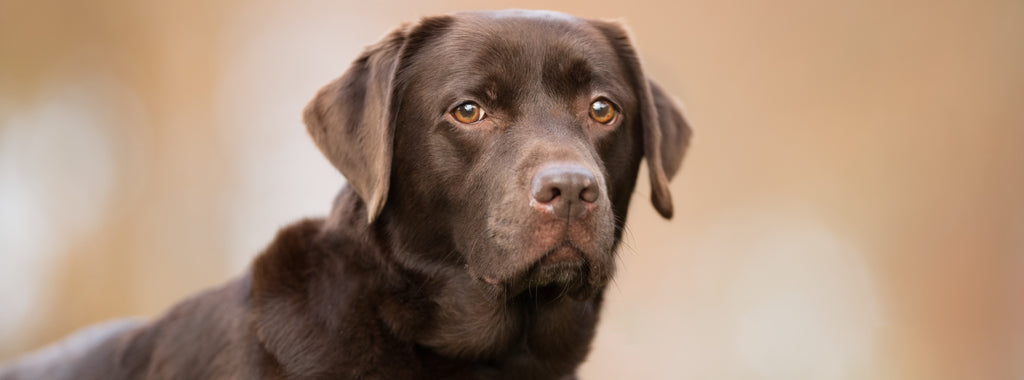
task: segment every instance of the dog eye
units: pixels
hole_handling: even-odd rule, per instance
[[[604,124],[608,124],[615,120],[616,112],[614,107],[610,102],[600,99],[591,103],[589,113],[591,118],[600,123]]]
[[[484,118],[484,112],[480,106],[473,102],[465,102],[455,107],[451,112],[452,116],[461,123],[470,124],[480,121]]]

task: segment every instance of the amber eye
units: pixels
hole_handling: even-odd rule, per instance
[[[465,102],[455,107],[451,112],[452,116],[461,123],[470,124],[480,121],[484,118],[484,112],[480,106],[473,102]]]
[[[610,102],[600,99],[591,103],[589,113],[591,118],[600,123],[604,124],[608,124],[615,120],[616,112],[614,107]]]

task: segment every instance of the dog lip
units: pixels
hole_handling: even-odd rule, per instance
[[[574,261],[582,259],[583,255],[581,251],[568,241],[565,241],[548,251],[540,260],[541,265],[549,265],[558,263]]]

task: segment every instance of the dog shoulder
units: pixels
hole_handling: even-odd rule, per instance
[[[281,229],[269,247],[254,261],[252,268],[251,319],[255,338],[264,354],[257,366],[265,371],[287,373],[300,377],[335,376],[349,378],[380,365],[375,348],[389,339],[378,318],[378,310],[383,288],[380,272],[373,259],[378,253],[365,227],[338,225],[332,214],[332,220],[305,220]]]
[[[313,269],[322,257],[316,257],[319,250],[317,240],[324,222],[316,219],[307,219],[281,229],[271,243],[255,261],[252,266],[253,286],[253,293],[258,296],[269,293],[300,291],[305,288],[308,272]]]

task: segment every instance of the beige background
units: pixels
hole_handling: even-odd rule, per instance
[[[1024,245],[1024,1],[683,1],[667,3],[636,1],[417,2],[149,1],[0,0],[0,360],[30,349],[91,323],[122,315],[154,316],[182,297],[238,274],[280,226],[305,216],[323,215],[343,180],[318,153],[301,126],[300,111],[318,87],[341,73],[361,49],[401,22],[436,13],[479,8],[547,8],[590,17],[620,18],[629,25],[650,75],[685,103],[696,140],[672,188],[677,208],[675,220],[661,221],[649,205],[646,183],[637,191],[616,279],[592,353],[580,371],[584,379],[1010,379],[1024,377],[1022,318]]]

